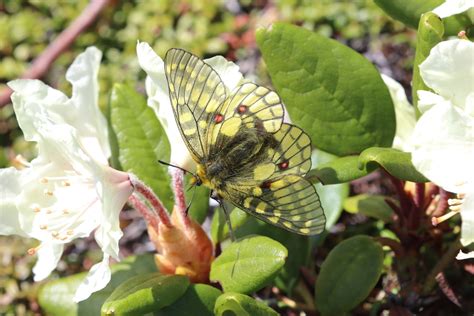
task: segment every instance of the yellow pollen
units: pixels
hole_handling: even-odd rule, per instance
[[[66,181],[62,181],[62,185],[66,187],[70,186],[72,184],[70,182]]]
[[[41,177],[40,182],[44,184],[48,183],[48,179],[46,178],[42,178]]]
[[[59,239],[63,241],[65,240],[69,237],[66,236],[64,236]]]
[[[40,229],[42,230],[46,230],[47,229],[47,225],[40,225]]]
[[[45,189],[44,192],[45,195],[52,196],[53,194],[53,192],[48,189]]]
[[[51,214],[52,212],[51,208],[50,210],[49,208],[46,212],[46,214]]]
[[[68,209],[64,209],[63,212],[63,214],[69,214],[70,213]]]
[[[36,213],[38,213],[42,210],[38,207],[36,207],[32,210]]]
[[[71,229],[67,231],[67,235],[73,235],[73,233],[74,233],[72,229]]]
[[[50,234],[55,238],[57,238],[59,235],[60,234],[56,231],[54,231]]]

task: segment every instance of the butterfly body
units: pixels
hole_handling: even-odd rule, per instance
[[[213,190],[219,198],[226,200],[254,216],[276,226],[304,235],[311,235],[319,233],[323,230],[325,221],[319,198],[312,184],[303,178],[311,166],[311,143],[309,137],[299,127],[283,122],[284,109],[277,94],[269,89],[250,83],[241,84],[232,91],[228,91],[217,73],[207,64],[194,55],[180,49],[170,49],[165,58],[165,71],[169,87],[171,103],[180,132],[197,166],[197,181]]]

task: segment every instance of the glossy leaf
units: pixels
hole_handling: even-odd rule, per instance
[[[383,253],[382,246],[369,237],[364,235],[360,235],[345,240],[339,244],[331,251],[322,265],[320,273],[316,282],[315,296],[317,309],[324,315],[342,315],[354,308],[364,300],[369,294],[376,284],[382,271],[383,263]]]
[[[372,195],[362,194],[360,195],[352,196],[348,198],[344,201],[344,208],[347,212],[354,213],[358,213],[374,218],[379,219],[386,223],[393,222],[393,209],[387,204],[386,199],[390,199],[389,197],[378,195]],[[398,203],[394,200],[392,200],[393,203]]]
[[[420,90],[432,91],[422,80],[419,69],[419,65],[427,58],[432,48],[438,43],[443,40],[444,28],[441,19],[436,15],[430,12],[423,14],[420,20],[418,28],[417,37],[416,51],[413,71],[412,90],[413,105],[417,107],[418,98],[417,91]]]
[[[168,161],[170,154],[170,146],[165,132],[161,126],[152,109],[147,106],[145,98],[126,85],[120,84],[116,84],[113,89],[110,104],[110,114],[111,124],[116,135],[119,148],[118,158],[120,163],[125,170],[133,173],[153,189],[159,196],[167,208],[171,210],[173,205],[173,196],[170,185],[170,179],[167,171],[167,167],[158,163],[158,160]]]
[[[374,0],[375,3],[389,15],[393,18],[400,21],[413,28],[417,28],[418,26],[421,15],[432,10],[444,2],[446,0],[412,0],[408,1],[404,0]],[[453,16],[444,19],[443,23],[446,30],[446,35],[456,35],[459,31],[471,26],[472,24],[467,14],[461,14]]]
[[[370,148],[361,153],[359,157],[359,168],[363,170],[368,170],[372,171],[380,167],[384,168],[390,174],[399,179],[414,182],[428,182],[429,180],[416,170],[411,161],[411,154],[391,148]]]
[[[270,28],[257,31],[256,38],[274,85],[285,104],[293,121],[310,135],[314,145],[323,150],[339,156],[358,153],[369,147],[376,146],[391,146],[395,131],[395,117],[393,105],[389,92],[376,69],[369,61],[349,47],[300,27],[282,23],[276,23]]]
[[[276,241],[264,236],[251,236],[238,241],[234,242],[223,251],[215,260],[211,266],[210,279],[221,284],[225,292],[233,291],[241,293],[250,293],[260,289],[272,281],[285,263],[288,253],[286,248]]]
[[[158,310],[171,304],[181,297],[186,291],[189,285],[189,280],[186,276],[176,275],[166,275],[158,273],[141,274],[128,280],[117,287],[104,303],[101,310],[101,315],[141,315]]]
[[[177,301],[153,314],[156,316],[186,316],[190,315],[209,316],[214,316],[213,312],[216,300],[222,293],[221,291],[211,286],[204,284],[191,284],[186,291]]]
[[[272,309],[263,303],[256,300],[246,295],[238,293],[224,293],[217,299],[215,307],[214,312],[216,316],[229,316],[233,315],[246,316],[277,316],[278,314]]]
[[[329,162],[319,165],[314,169],[310,171],[307,175],[307,179],[314,183],[320,182],[325,185],[342,183],[349,182],[367,175],[374,170],[371,170],[370,172],[364,169],[359,169],[359,156],[347,156],[345,157],[337,158]]]
[[[101,307],[104,302],[118,285],[130,278],[140,274],[155,272],[157,270],[154,261],[153,255],[143,255],[135,257],[129,257],[122,261],[111,266],[112,274],[110,283],[102,290],[92,294],[90,298],[77,304],[72,301],[79,284],[85,279],[87,272],[81,273],[49,282],[41,287],[38,296],[38,300],[41,307],[45,314],[52,316],[74,316],[78,315],[82,316],[95,315],[99,315]]]

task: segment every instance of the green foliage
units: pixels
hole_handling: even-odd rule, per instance
[[[235,242],[230,245],[216,258],[211,267],[210,278],[213,281],[218,281],[222,286],[225,292],[233,291],[241,293],[250,293],[262,288],[274,279],[276,275],[285,263],[288,253],[286,248],[276,241],[264,236],[251,236]]]
[[[373,147],[365,150],[358,156],[350,156],[339,158],[327,163],[321,165],[308,173],[307,178],[314,183],[318,181],[324,184],[332,184],[348,182],[362,177],[374,171],[380,167],[398,179],[415,182],[429,182],[426,178],[416,170],[411,161],[411,154],[391,148],[385,148]]]
[[[360,152],[371,146],[391,146],[395,132],[395,116],[391,97],[377,70],[370,62],[354,51],[346,46],[300,27],[277,22],[270,28],[257,31],[256,38],[274,85],[286,106],[292,119],[310,135],[315,146],[330,153],[341,156]]]
[[[211,286],[204,284],[191,284],[183,295],[176,301],[170,305],[165,307],[154,313],[155,316],[186,316],[191,315],[208,316],[212,316],[216,300],[222,293],[221,291]]]
[[[117,287],[104,303],[101,309],[101,315],[140,315],[155,311],[167,306],[173,303],[185,293],[190,283],[188,277],[177,275],[165,275],[158,273],[141,274],[125,281]]]
[[[87,274],[86,272],[48,282],[41,287],[38,296],[38,300],[41,307],[46,314],[52,316],[73,316],[77,315],[82,316],[95,315],[99,315],[101,307],[104,302],[114,290],[118,286],[127,280],[135,276],[157,271],[152,255],[130,256],[118,264],[111,265],[112,275],[110,283],[103,289],[97,292],[92,294],[90,298],[77,304],[73,302],[74,295],[79,285],[85,278]]]
[[[279,314],[261,302],[259,302],[252,298],[246,295],[238,293],[223,293],[217,300],[215,306],[214,312],[216,316],[230,316],[234,315],[245,316],[275,316]]]
[[[413,104],[416,108],[419,115],[419,112],[417,108],[418,99],[417,90],[424,90],[431,91],[422,80],[420,73],[419,66],[428,56],[432,48],[443,39],[444,31],[443,23],[439,17],[433,13],[429,12],[421,16],[418,28],[416,52],[413,71],[412,91]]]
[[[377,5],[393,18],[398,20],[413,28],[417,28],[418,26],[421,15],[432,10],[444,2],[444,0],[412,0],[408,1],[402,0],[374,0]],[[455,35],[460,31],[472,26],[472,23],[469,17],[465,13],[449,17],[443,20],[447,35]]]
[[[136,175],[143,181],[150,186],[169,210],[173,208],[173,194],[170,184],[171,179],[168,173],[168,167],[158,163],[158,160],[169,161],[170,153],[170,145],[166,134],[151,108],[147,106],[145,98],[130,87],[124,84],[116,84],[113,89],[110,104],[110,122],[118,144],[118,160],[124,169]],[[208,208],[208,190],[203,187],[197,187],[196,197],[190,210],[191,217],[201,222],[205,219]],[[193,193],[188,192],[188,197]]]
[[[344,202],[344,208],[347,212],[354,213],[358,213],[374,218],[381,220],[386,223],[389,223],[393,221],[393,209],[387,204],[386,200],[391,198],[385,196],[377,195],[372,195],[363,194],[359,195],[348,197]],[[396,200],[390,199],[395,204],[397,204]]]
[[[367,236],[361,235],[347,239],[342,242],[331,251],[322,265],[320,273],[316,282],[315,296],[317,309],[324,315],[342,315],[355,307],[367,297],[376,284],[382,272],[383,260],[383,253],[382,246]]]

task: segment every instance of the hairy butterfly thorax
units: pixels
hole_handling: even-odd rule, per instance
[[[324,229],[325,217],[318,196],[313,185],[304,178],[311,166],[311,140],[299,127],[283,122],[284,108],[277,94],[267,88],[251,83],[244,83],[238,86],[232,91],[228,91],[218,74],[207,64],[191,53],[178,49],[172,49],[167,52],[165,59],[165,67],[168,83],[171,103],[180,132],[197,166],[195,184],[203,184],[213,190],[218,198],[226,200],[256,217],[269,223],[300,234],[309,235],[320,233]]]

